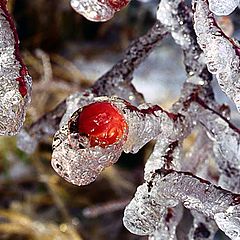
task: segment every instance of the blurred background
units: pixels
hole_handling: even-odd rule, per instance
[[[134,194],[137,186],[142,183],[144,164],[152,149],[154,143],[149,143],[137,155],[123,154],[117,164],[105,170],[95,182],[85,187],[76,187],[62,180],[52,169],[50,165],[51,155],[51,139],[43,139],[34,155],[27,155],[16,148],[16,138],[0,137],[0,239],[13,240],[63,239],[74,240],[83,240],[148,239],[144,237],[135,236],[127,231],[122,224],[123,210]],[[15,19],[20,40],[22,55],[33,79],[33,87],[32,102],[27,115],[25,126],[29,125],[72,93],[84,90],[109,69],[120,59],[124,51],[132,40],[145,33],[155,23],[155,16],[158,0],[133,0],[127,8],[116,14],[113,19],[105,23],[96,23],[90,22],[79,15],[70,8],[69,0],[9,0],[9,8]],[[162,45],[152,53],[145,63],[137,70],[134,76],[134,83],[138,90],[144,94],[146,101],[159,104],[165,108],[169,108],[173,102],[177,99],[186,76],[182,62],[182,52],[169,37],[163,41]],[[238,29],[239,10],[234,12],[233,16],[220,19],[228,34],[238,36],[240,32],[233,29]],[[194,136],[190,136],[185,143],[186,152],[194,140]],[[228,101],[220,91],[216,90],[219,101],[224,102]],[[228,239],[219,232],[218,239]],[[186,221],[185,231],[189,230],[190,226]]]

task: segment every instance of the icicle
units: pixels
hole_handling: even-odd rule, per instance
[[[75,11],[82,15],[86,18],[92,21],[106,21],[110,19],[114,16],[115,11],[120,11],[123,7],[127,6],[130,1],[131,0],[71,0],[71,5]]]
[[[0,0],[0,83],[1,81],[0,90],[0,135],[14,135],[18,133],[23,124],[25,118],[26,108],[30,101],[31,89],[31,79],[23,62],[20,56],[19,47],[19,42],[15,26],[13,21],[6,7],[6,0]]]

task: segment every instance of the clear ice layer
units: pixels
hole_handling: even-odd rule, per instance
[[[120,10],[123,7],[127,5],[130,0],[71,0],[71,2],[70,3],[74,10],[89,20],[94,21],[100,22],[102,21],[106,21],[112,18],[113,17],[115,12]]]
[[[238,110],[240,111],[240,94],[239,90],[240,88],[239,77],[240,79],[239,67],[240,65],[238,51],[239,53],[239,48],[233,40],[226,37],[216,23],[213,14],[210,12],[208,4],[206,0],[198,0],[196,3],[196,7],[194,15],[194,27],[198,38],[198,42],[204,53],[206,62],[208,69],[211,73],[216,75],[217,79],[222,90],[234,101],[236,105]]]
[[[122,151],[135,153],[147,143],[151,140],[156,138],[160,134],[164,132],[169,136],[171,134],[173,126],[173,122],[165,112],[160,108],[155,106],[144,104],[141,105],[137,108],[122,99],[102,97],[92,99],[92,102],[108,102],[117,107],[122,114],[127,123],[128,127],[123,137],[117,142],[106,147],[95,146],[95,147],[90,146],[88,138],[84,136],[80,136],[77,131],[73,132],[71,125],[72,121],[76,126],[78,117],[82,110],[82,108],[78,109],[70,118],[68,122],[63,122],[59,131],[55,134],[53,144],[52,166],[58,174],[68,181],[77,185],[85,185],[93,182],[103,169],[115,163],[119,158]],[[85,98],[89,101],[88,97]]]
[[[238,0],[207,0],[209,1],[209,5],[210,11],[217,15],[222,16],[231,14],[236,8],[240,3],[240,1]]]
[[[180,204],[174,208],[167,208],[165,214],[161,217],[158,225],[157,226],[156,230],[150,235],[148,239],[151,240],[177,240],[176,231],[176,229],[183,215],[183,208],[181,204]]]
[[[155,230],[155,226],[158,224],[159,220],[164,213],[166,208],[177,206],[180,202],[187,208],[195,210],[211,218],[215,218],[216,222],[221,229],[225,230],[225,233],[233,239],[239,239],[233,237],[233,233],[228,233],[235,227],[237,233],[240,228],[239,221],[240,216],[238,202],[240,196],[217,187],[206,181],[196,177],[188,173],[174,171],[158,170],[150,182],[146,182],[138,188],[134,198],[126,208],[123,221],[128,230],[139,235],[147,235],[152,234]],[[224,226],[220,223],[225,222]]]
[[[71,5],[75,11],[82,15],[86,18],[92,21],[106,21],[112,18],[115,12],[111,7],[105,4],[98,0],[71,0]]]
[[[26,108],[30,101],[31,87],[31,79],[27,72],[25,67],[22,62],[18,52],[18,40],[16,30],[11,19],[4,3],[0,1],[0,83],[0,135],[14,135],[18,133],[23,124],[25,118]]]
[[[103,96],[117,96],[124,99],[133,105],[136,106],[144,102],[144,98],[142,94],[137,91],[131,82],[133,78],[133,73],[135,70],[158,45],[166,34],[167,32],[165,28],[157,20],[153,27],[144,35],[132,42],[125,52],[122,59],[113,66],[110,70],[97,80],[91,88],[83,92],[71,95],[67,99],[63,101],[54,109],[44,115],[30,126],[27,130],[29,136],[25,138],[26,134],[25,133],[21,134],[18,140],[18,145],[20,149],[29,153],[29,151],[33,152],[39,141],[43,138],[51,136],[59,129],[59,124],[61,126],[68,121],[70,117],[76,110],[82,106],[82,101],[86,101],[87,98]],[[34,144],[34,146],[30,147],[28,142],[31,137]]]

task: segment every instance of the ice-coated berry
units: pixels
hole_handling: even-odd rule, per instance
[[[116,107],[112,104],[108,102],[96,102],[84,107],[78,118],[78,130],[81,135],[85,135],[89,138],[91,146],[95,146],[100,145],[98,146],[104,147],[117,142],[123,137],[125,132],[127,128],[127,124],[123,116]]]

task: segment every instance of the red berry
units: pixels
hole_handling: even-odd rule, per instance
[[[78,121],[78,130],[81,135],[87,135],[90,141],[90,146],[95,146],[100,145],[98,146],[104,147],[113,144],[122,138],[127,128],[127,124],[123,116],[115,106],[108,102],[96,102],[84,107],[83,107],[82,111],[79,116]]]
[[[115,11],[119,11],[120,10],[124,7],[127,6],[130,1],[131,0],[107,0],[107,2]]]
[[[28,90],[27,91],[27,86],[23,77],[20,77],[15,80],[19,82],[19,91],[23,98],[25,95],[26,95]]]

